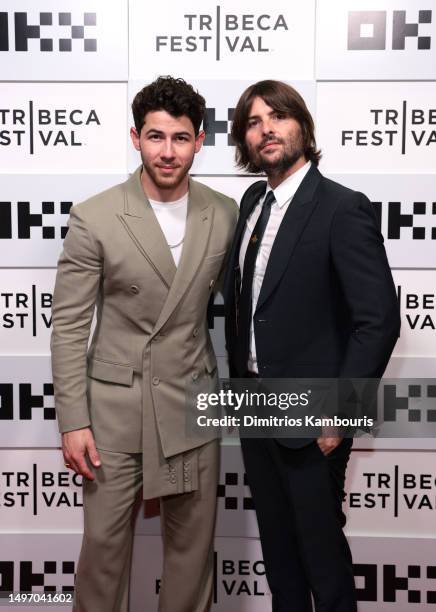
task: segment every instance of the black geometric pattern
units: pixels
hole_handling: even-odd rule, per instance
[[[231,490],[231,487],[238,487],[240,481],[239,478],[240,475],[236,472],[225,472],[225,484],[218,484],[217,496],[224,500],[224,506],[226,510],[237,510],[240,508],[244,510],[254,510],[254,506],[252,498],[244,495],[240,499],[240,491]],[[243,487],[248,485],[246,475],[245,473],[242,480]]]

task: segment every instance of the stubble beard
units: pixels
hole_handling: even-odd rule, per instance
[[[304,154],[303,145],[301,135],[299,135],[295,138],[282,139],[272,138],[265,139],[255,151],[251,151],[252,160],[257,167],[268,176],[280,176],[286,173]],[[262,156],[260,149],[270,140],[278,143],[284,145],[283,152],[279,158],[269,160]]]
[[[178,166],[175,170],[173,176],[164,177],[159,174],[157,168],[152,164],[146,161],[142,155],[141,155],[143,167],[146,172],[155,185],[160,189],[173,189],[177,187],[182,183],[189,171],[193,163],[194,155],[190,161],[184,165]]]

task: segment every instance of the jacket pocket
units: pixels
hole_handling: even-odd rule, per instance
[[[206,353],[204,357],[204,363],[206,371],[210,374],[214,372],[215,371],[217,367],[217,363],[215,355],[208,353]]]
[[[118,384],[128,386],[132,386],[133,380],[133,373],[134,371],[133,366],[111,363],[103,361],[93,358],[88,361],[88,376],[95,379]]]

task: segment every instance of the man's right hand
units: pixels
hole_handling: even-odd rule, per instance
[[[88,455],[90,461],[94,467],[99,467],[101,463],[99,455],[95,445],[94,438],[90,427],[80,429],[71,431],[62,434],[62,449],[65,465],[84,477],[90,480],[94,480],[95,476],[89,467],[86,461],[86,455]]]

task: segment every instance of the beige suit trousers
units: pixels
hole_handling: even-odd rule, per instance
[[[128,598],[135,509],[141,500],[143,457],[141,453],[130,454],[99,450],[102,466],[96,469],[96,481],[84,481],[83,495],[84,511],[84,533],[76,579],[73,611],[78,612],[127,612],[129,608]],[[219,472],[219,445],[216,440],[206,444],[199,450],[198,457],[199,488],[195,491],[160,498],[164,556],[158,612],[206,612],[210,609],[213,584],[213,542],[216,513],[216,495]]]

